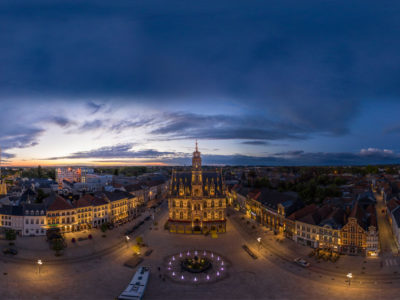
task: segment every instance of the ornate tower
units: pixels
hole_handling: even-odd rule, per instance
[[[201,197],[203,196],[202,181],[202,177],[201,160],[200,151],[199,153],[198,148],[197,139],[196,141],[196,147],[194,153],[193,151],[192,166],[192,196],[195,197]]]

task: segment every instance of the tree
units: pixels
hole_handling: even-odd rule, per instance
[[[137,236],[136,238],[136,242],[138,245],[142,245],[143,244],[143,240],[142,236]]]
[[[37,174],[38,178],[42,178],[43,176],[42,166],[41,168],[40,164],[37,169]]]
[[[64,243],[63,239],[59,238],[52,240],[52,248],[55,252],[56,250],[56,256],[60,255],[60,250],[61,252],[64,248]]]
[[[16,231],[12,229],[7,229],[5,232],[6,239],[9,240],[15,240],[16,238]]]
[[[36,203],[41,203],[44,201],[42,200],[49,196],[48,194],[44,193],[44,191],[43,190],[39,188],[37,191]]]
[[[119,175],[119,170],[117,167],[114,171],[114,175],[117,176]]]
[[[108,229],[108,227],[106,223],[103,223],[101,226],[101,231],[104,232]]]

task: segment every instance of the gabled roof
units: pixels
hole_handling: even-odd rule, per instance
[[[6,215],[10,215],[21,216],[23,215],[22,206],[4,205],[3,204],[0,208],[0,214]]]
[[[48,210],[48,211],[65,210],[73,209],[74,208],[67,200],[60,196],[56,195],[54,201],[49,205]]]
[[[99,194],[95,194],[93,198],[93,203],[92,201],[93,206],[97,206],[106,205],[108,202],[104,194],[102,193],[97,193]]]
[[[126,198],[132,198],[132,196],[129,192],[120,191],[117,190],[113,192],[109,192],[105,191],[104,194],[109,201],[112,202],[120,200]]]
[[[46,209],[44,204],[42,203],[32,203],[30,204],[26,203],[22,205],[24,212],[27,210],[32,211],[45,211]]]
[[[307,215],[314,213],[317,209],[317,208],[316,204],[312,204],[304,207],[299,210],[296,211],[289,216],[288,219],[293,220],[298,220],[306,216]]]
[[[94,198],[93,196],[89,194],[86,194],[84,195],[74,202],[74,206],[77,208],[92,206],[92,201],[93,203]]]

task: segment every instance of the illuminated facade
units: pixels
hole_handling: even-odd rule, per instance
[[[72,183],[73,182],[77,182],[86,183],[86,180],[87,174],[91,174],[93,173],[93,169],[83,168],[69,168],[64,167],[62,168],[57,168],[56,171],[56,180],[60,189],[62,189],[63,185],[63,181],[65,180]]]
[[[226,232],[226,220],[225,216],[226,204],[225,189],[221,170],[207,171],[202,171],[202,165],[201,156],[196,143],[196,149],[193,154],[191,171],[173,171],[169,189],[169,227],[171,232],[182,233],[193,233],[222,232]]]

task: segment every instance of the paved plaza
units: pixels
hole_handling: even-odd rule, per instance
[[[291,241],[280,238],[264,228],[247,224],[247,220],[242,220],[240,214],[231,212],[227,225],[228,232],[215,237],[200,235],[186,235],[172,234],[162,228],[167,218],[166,204],[156,216],[159,226],[154,226],[150,221],[143,225],[137,234],[131,235],[131,241],[139,234],[143,236],[144,242],[154,251],[148,256],[143,256],[144,261],[140,264],[151,267],[151,275],[144,299],[340,299],[371,299],[396,298],[400,290],[399,282],[396,278],[397,266],[381,266],[381,259],[374,261],[359,257],[342,257],[337,263],[325,262],[318,264],[311,259],[312,266],[308,269],[302,269],[289,260],[296,256],[305,256],[311,249],[296,244]],[[74,248],[69,245],[64,256],[55,262],[53,252],[45,248],[47,244],[39,238],[31,239],[33,250],[25,249],[20,252],[22,261],[2,259],[0,263],[1,273],[0,293],[3,299],[115,299],[126,287],[136,270],[123,265],[132,255],[132,248],[123,241],[125,229],[134,224],[130,223],[107,233],[107,239],[95,235],[92,241],[83,242]],[[212,283],[188,284],[171,281],[166,275],[165,258],[181,251],[205,249],[219,253],[230,262],[228,278]],[[244,243],[259,257],[255,261],[242,248]],[[350,286],[345,280],[345,275],[351,268],[355,276]],[[38,252],[43,257],[44,263],[40,271],[33,258],[38,257]],[[262,237],[262,246],[257,245],[256,236]],[[25,240],[20,246],[28,247]],[[80,255],[85,256],[83,260],[78,259]],[[382,280],[373,280],[380,276]]]

